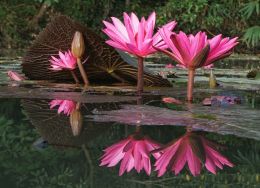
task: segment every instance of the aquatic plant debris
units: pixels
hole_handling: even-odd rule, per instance
[[[8,71],[7,74],[11,80],[20,82],[21,81],[25,80],[25,78],[16,72],[14,71]]]
[[[208,106],[224,106],[228,105],[241,104],[241,99],[239,97],[233,96],[212,96],[209,98],[205,98],[202,103],[203,105]]]

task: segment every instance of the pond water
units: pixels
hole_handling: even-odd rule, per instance
[[[81,89],[71,84],[38,83],[32,82],[17,83],[8,81],[5,72],[11,66],[1,65],[0,108],[0,183],[1,187],[109,187],[113,188],[130,187],[188,187],[260,187],[260,95],[258,90],[241,90],[230,88],[221,88],[210,90],[203,86],[195,90],[194,104],[190,105],[185,103],[180,105],[163,103],[161,98],[169,96],[184,102],[186,88],[181,84],[172,88],[148,88],[142,97],[135,96],[133,87],[94,87],[81,94]],[[140,173],[133,169],[119,177],[120,163],[113,167],[100,166],[106,148],[120,142],[127,138],[140,140],[145,139],[168,146],[183,138],[189,138],[191,147],[199,155],[206,155],[202,145],[208,143],[231,163],[233,167],[224,166],[222,170],[218,169],[216,175],[208,171],[204,160],[202,160],[201,171],[194,177],[186,164],[177,176],[168,167],[166,173],[160,177],[154,167],[155,161],[153,154],[149,155],[151,159],[151,173],[149,177],[143,169]],[[203,106],[202,102],[204,98],[213,96],[231,96],[240,98],[240,104],[214,103],[210,106]],[[69,100],[76,111],[74,118],[63,113],[58,114],[59,105],[50,109],[52,100]],[[131,144],[126,145],[124,151],[128,150]],[[14,65],[12,67],[19,71],[19,67]]]

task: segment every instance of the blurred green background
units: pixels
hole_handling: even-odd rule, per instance
[[[132,11],[136,12],[139,16],[147,16],[151,11],[155,10],[157,14],[157,27],[169,21],[175,19],[178,23],[176,30],[181,30],[194,33],[200,30],[206,31],[211,36],[222,32],[226,36],[240,36],[240,44],[236,51],[242,53],[259,54],[260,48],[260,0],[168,0],[155,1],[153,0],[0,0],[0,48],[9,49],[17,49],[26,48],[35,38],[40,31],[44,28],[51,18],[60,14],[64,14],[88,26],[101,33],[102,25],[102,20],[107,19],[111,16],[121,17],[124,11],[128,12]]]

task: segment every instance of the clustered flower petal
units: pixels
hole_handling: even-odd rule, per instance
[[[134,138],[137,136],[135,135],[131,135],[125,139],[109,147],[104,150],[105,154],[101,157],[101,162],[100,166],[104,166],[111,167],[116,166],[121,160],[121,163],[119,173],[120,177],[125,171],[130,172],[134,167],[139,174],[142,169],[144,169],[147,175],[150,175],[151,171],[150,152],[153,150],[157,149],[161,146],[160,145],[152,140],[146,137],[138,138]],[[153,154],[152,154],[156,159],[160,157],[160,153],[155,153]]]
[[[104,20],[103,22],[106,27],[103,31],[105,33],[111,38],[105,42],[108,44],[116,48],[127,52],[140,57],[144,57],[148,55],[156,52],[157,50],[152,47],[155,46],[164,49],[168,47],[157,32],[154,36],[154,29],[155,27],[156,15],[154,11],[148,18],[146,21],[143,16],[140,21],[137,16],[133,13],[130,15],[124,12],[124,24],[117,18],[111,17],[113,23],[110,23]],[[177,23],[174,21],[172,21],[162,27],[170,31],[174,28]]]
[[[158,48],[158,50],[163,52],[173,58],[176,62],[180,64],[179,66],[183,68],[191,68],[193,69],[203,67],[207,68],[211,68],[214,62],[230,55],[233,48],[238,44],[237,37],[231,39],[227,37],[223,38],[221,34],[216,36],[211,39],[208,38],[205,32],[198,32],[195,36],[191,34],[188,35],[181,31],[177,34],[170,31],[164,28],[162,28],[158,31],[170,50],[166,50]]]
[[[69,49],[67,52],[63,53],[60,50],[59,53],[59,58],[57,58],[53,56],[52,55],[50,60],[49,60],[51,64],[51,68],[50,69],[55,71],[66,70],[73,70],[75,69],[77,64],[77,60],[73,55]]]

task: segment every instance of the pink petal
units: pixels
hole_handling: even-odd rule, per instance
[[[119,33],[122,39],[123,37],[124,39],[125,42],[130,42],[128,37],[126,28],[122,22],[117,18],[113,17],[111,17],[111,18],[113,22],[115,27]]]
[[[199,159],[193,152],[191,148],[191,147],[190,145],[187,149],[187,157],[188,165],[190,170],[194,177],[195,176],[196,176],[200,174],[201,168],[201,164]]]
[[[7,73],[10,79],[16,81],[21,81],[25,80],[25,78],[16,72],[12,71],[8,71]]]
[[[205,166],[211,173],[216,174],[216,167],[214,163],[210,157],[207,157],[206,160]]]
[[[131,23],[133,30],[133,31],[135,35],[138,31],[139,24],[139,20],[137,16],[133,13],[131,13]]]

